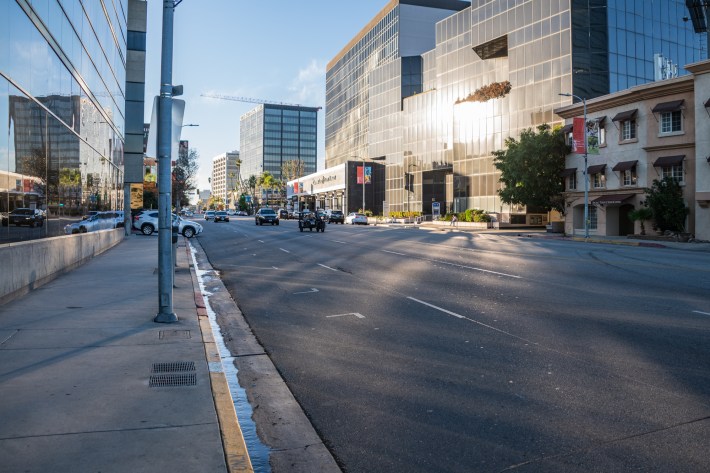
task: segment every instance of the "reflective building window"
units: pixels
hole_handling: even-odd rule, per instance
[[[3,225],[0,229],[0,243],[63,235],[65,225],[92,211],[123,209],[123,162],[126,65],[126,24],[125,1],[104,0],[105,8],[94,2],[48,0],[43,2],[1,2],[0,7],[0,211]],[[19,208],[29,208],[43,216],[42,225],[26,228],[10,225],[7,216]]]

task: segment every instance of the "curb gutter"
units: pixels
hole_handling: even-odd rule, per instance
[[[221,357],[217,348],[203,298],[198,288],[194,293],[194,298],[199,321],[206,358],[208,363],[214,403],[218,419],[228,473],[253,473],[253,469],[239,423],[228,384],[222,365]],[[186,247],[193,287],[199,288],[197,277],[192,258],[189,241]]]

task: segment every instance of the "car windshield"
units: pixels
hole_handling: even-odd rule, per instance
[[[226,212],[224,211],[220,211],[215,213],[217,214],[215,215],[226,215]]]
[[[269,209],[262,209],[261,212],[262,214],[267,215],[273,215],[276,213],[273,210]]]

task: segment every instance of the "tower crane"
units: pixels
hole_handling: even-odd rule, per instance
[[[288,103],[266,100],[251,98],[230,96],[226,95],[216,94],[201,94],[202,97],[214,98],[218,99],[252,103],[261,104],[282,105],[286,106],[305,107],[304,105]],[[315,108],[318,110],[322,109],[322,107],[318,106],[316,107],[309,107],[311,108]]]

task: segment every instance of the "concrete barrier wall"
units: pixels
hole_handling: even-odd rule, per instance
[[[5,244],[0,246],[0,261],[2,261],[2,271],[0,271],[0,304],[19,297],[66,272],[73,269],[99,254],[111,248],[123,240],[125,232],[123,228],[49,238],[25,242]]]

